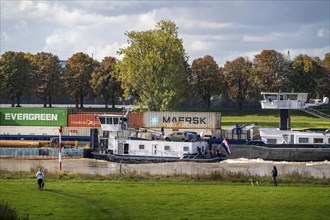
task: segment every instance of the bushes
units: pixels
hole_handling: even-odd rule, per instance
[[[9,203],[3,200],[1,200],[0,203],[0,220],[15,220],[19,219],[18,216],[17,212],[16,212],[15,208],[12,208],[9,204]]]

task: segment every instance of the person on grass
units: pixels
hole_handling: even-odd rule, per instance
[[[39,189],[42,189],[43,187],[43,183],[44,173],[40,170],[42,169],[38,168],[38,172],[36,173],[37,181]]]
[[[276,166],[273,166],[272,175],[274,187],[275,185],[277,187],[278,186],[278,182],[277,182],[276,178],[278,174],[278,172]]]

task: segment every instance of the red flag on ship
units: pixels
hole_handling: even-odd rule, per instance
[[[227,137],[225,137],[222,143],[223,146],[228,154],[230,154],[231,153],[230,148],[229,141]]]

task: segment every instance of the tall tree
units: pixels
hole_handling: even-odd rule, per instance
[[[3,94],[10,98],[12,103],[12,107],[16,106],[15,105],[15,99],[18,107],[20,107],[21,98],[24,93],[28,91],[32,74],[32,69],[30,61],[25,53],[19,52],[7,51],[2,55],[0,60],[1,90]]]
[[[328,53],[327,53],[322,61],[322,65],[323,73],[321,78],[317,80],[319,86],[320,94],[327,97],[330,97],[330,60],[330,52]]]
[[[252,63],[242,57],[240,57],[230,62],[228,61],[226,62],[223,69],[222,70],[222,74],[224,75],[224,79],[227,85],[228,90],[227,90],[229,98],[236,100],[237,106],[240,109],[242,109],[242,105],[243,103],[246,99],[248,95],[249,91],[251,87],[252,75]]]
[[[198,94],[195,94],[200,96],[204,102],[206,108],[210,110],[211,104],[211,99],[212,95],[217,95],[219,91],[220,87],[220,75],[219,68],[213,57],[212,57],[208,55],[201,58],[195,59],[192,64],[192,78],[191,83],[192,81],[192,86],[197,93]]]
[[[286,59],[284,55],[274,50],[264,50],[259,54],[255,55],[253,64],[254,68],[254,87],[259,95],[261,91],[268,92],[277,92],[280,90],[285,91],[289,89],[288,84],[288,76],[290,73],[290,61]]]
[[[108,108],[108,103],[111,99],[112,107],[113,108],[115,108],[115,103],[122,94],[122,90],[120,86],[120,84],[115,77],[114,70],[115,70],[115,66],[117,62],[116,58],[112,57],[105,57],[102,61],[100,65],[96,68],[92,74],[91,82],[91,86],[95,95],[102,96],[105,102],[105,107]]]
[[[157,23],[155,30],[151,30],[138,32],[135,31],[127,32],[126,35],[128,39],[129,47],[119,49],[118,54],[125,56],[118,64],[117,78],[120,80],[126,97],[132,95],[137,95],[137,104],[150,110],[157,111],[162,110],[162,111],[174,109],[178,106],[183,89],[181,85],[184,81],[185,77],[185,62],[187,59],[183,46],[182,40],[178,38],[178,33],[176,25],[170,21],[161,21]]]
[[[63,80],[61,74],[61,67],[59,58],[57,56],[50,53],[40,52],[42,53],[38,53],[32,57],[32,61],[34,68],[34,72],[35,92],[37,96],[41,98],[45,107],[47,107],[47,102],[49,105],[49,107],[52,107],[53,98],[62,90]]]
[[[70,58],[68,60],[66,66],[65,73],[65,77],[67,90],[70,96],[75,99],[76,107],[78,108],[80,103],[80,107],[83,108],[84,98],[88,95],[91,90],[90,83],[92,73],[94,69],[94,60],[86,54],[80,52],[75,54]]]
[[[321,78],[323,73],[322,70],[321,66],[321,62],[317,59],[312,58],[306,55],[297,55],[292,62],[292,73],[290,76],[290,83],[295,92],[304,92],[309,94],[309,98],[312,97],[319,96],[319,86],[317,82],[317,80]]]

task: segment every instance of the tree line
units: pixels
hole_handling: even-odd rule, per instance
[[[119,99],[129,99],[141,109],[152,111],[165,111],[181,109],[185,102],[193,105],[198,101],[202,102],[205,109],[211,109],[211,100],[217,97],[226,100],[230,100],[236,103],[237,108],[242,108],[244,101],[259,100],[261,91],[272,92],[284,91],[293,92],[306,92],[311,97],[321,98],[330,94],[330,53],[325,54],[324,59],[301,54],[292,59],[274,50],[264,50],[254,56],[252,61],[243,57],[239,57],[231,61],[226,61],[223,67],[219,66],[212,56],[208,55],[194,60],[190,66],[188,58],[183,46],[183,40],[178,37],[178,29],[173,21],[161,21],[156,24],[155,29],[146,31],[132,31],[124,33],[128,39],[128,46],[117,51],[123,58],[119,60],[110,56],[105,57],[100,63],[81,51],[72,55],[63,66],[57,55],[51,53],[41,52],[36,54],[8,51],[3,54],[0,59],[0,96],[11,100],[12,106],[20,106],[22,96],[36,96],[41,100],[45,107],[52,106],[54,98],[63,97],[70,97],[78,107],[83,107],[85,97],[97,97],[103,99],[107,108],[110,103],[113,108]]]

